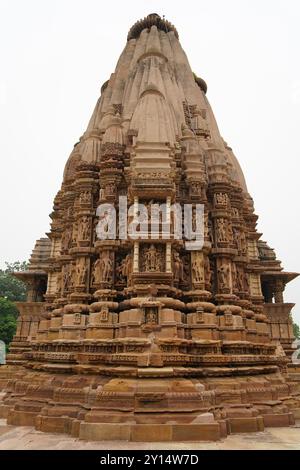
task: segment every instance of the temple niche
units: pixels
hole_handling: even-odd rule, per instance
[[[0,369],[0,384],[6,392],[0,411],[10,424],[31,425],[42,431],[66,432],[83,439],[152,440],[217,440],[232,432],[260,431],[269,426],[290,426],[300,414],[299,370],[290,362],[293,351],[292,304],[284,302],[284,287],[298,275],[284,271],[273,250],[263,241],[257,230],[257,219],[241,168],[231,149],[221,136],[206,95],[207,84],[194,74],[182,49],[176,27],[156,14],[151,14],[132,27],[115,71],[101,89],[101,95],[85,132],[73,149],[65,168],[62,185],[54,201],[50,232],[37,243],[27,272],[17,274],[28,286],[28,301],[18,305],[20,318],[6,367]],[[185,220],[178,222],[172,209],[177,203],[183,210],[185,203],[191,206],[191,226],[180,239],[177,232],[185,227]],[[196,204],[203,206],[203,243],[191,244],[188,234],[197,231]],[[165,218],[159,218],[155,230],[150,230],[149,216],[155,204],[165,204]],[[133,227],[137,214],[139,237],[130,237],[124,228]],[[133,211],[123,214],[121,197],[126,197]],[[105,211],[98,218],[97,207],[107,203]],[[161,230],[169,224],[170,232],[161,236]],[[99,237],[101,226],[107,236]],[[139,204],[146,208],[138,214]]]

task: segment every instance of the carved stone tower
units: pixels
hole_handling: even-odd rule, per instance
[[[7,394],[1,410],[13,424],[35,424],[39,430],[68,432],[86,439],[179,440],[217,439],[230,432],[262,430],[266,426],[291,424],[299,410],[299,388],[296,379],[287,373],[293,338],[290,315],[293,304],[285,304],[282,295],[285,285],[297,274],[284,272],[274,252],[261,240],[256,228],[257,218],[240,166],[231,149],[221,137],[206,95],[207,85],[192,72],[173,25],[154,13],[130,28],[126,46],[111,77],[101,88],[101,94],[87,129],[73,150],[66,164],[62,186],[55,199],[50,233],[51,249],[47,259],[35,257],[28,272],[19,276],[30,281],[30,303],[21,305],[20,325],[28,312],[34,309],[34,335],[24,337],[19,325],[6,373]],[[149,213],[154,204],[166,204],[166,223],[172,227],[168,237],[152,236],[147,218],[142,230],[143,236],[137,239],[118,235],[114,238],[101,239],[97,235],[97,207],[109,203],[116,209],[117,221],[121,217],[120,196],[127,196],[127,206],[133,205],[133,214],[126,221],[129,225],[141,203]],[[199,249],[187,250],[186,239],[175,237],[173,204],[188,205],[202,204],[204,208],[204,244]],[[41,300],[41,280],[47,281],[47,288]]]

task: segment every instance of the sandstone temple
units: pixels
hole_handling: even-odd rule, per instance
[[[283,294],[286,284],[298,275],[284,270],[273,249],[263,240],[256,227],[257,219],[241,168],[231,148],[222,138],[206,95],[207,84],[192,71],[174,26],[155,13],[132,25],[115,71],[102,86],[100,97],[85,132],[73,149],[64,169],[62,186],[54,200],[50,233],[36,242],[27,271],[15,273],[28,287],[28,300],[17,304],[20,313],[17,330],[5,366],[0,366],[0,382],[3,398],[0,404],[0,416],[7,418],[8,424],[33,425],[41,431],[66,433],[88,440],[176,441],[218,440],[233,432],[263,431],[267,426],[290,426],[300,415],[300,370],[291,361],[294,337],[290,312],[294,304],[284,302]],[[120,196],[127,197],[129,206],[165,204],[170,233],[168,237],[152,237],[151,232],[139,238],[123,237],[100,239],[97,235],[97,208],[102,204],[111,204],[119,212]],[[200,249],[187,250],[186,240],[175,237],[172,208],[173,203],[192,206],[200,203],[204,208],[204,242]]]

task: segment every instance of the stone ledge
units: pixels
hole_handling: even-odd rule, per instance
[[[265,427],[287,427],[295,424],[295,417],[293,413],[284,413],[280,414],[262,414],[263,418]]]
[[[264,422],[263,417],[259,416],[258,417],[234,418],[230,418],[227,420],[228,432],[229,434],[236,433],[260,432],[264,431]]]
[[[216,422],[208,424],[148,424],[96,423],[80,423],[79,436],[80,439],[95,441],[110,440],[121,440],[137,442],[157,442],[210,441],[219,441],[224,434],[221,430],[220,424]]]

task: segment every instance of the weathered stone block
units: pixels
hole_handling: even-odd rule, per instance
[[[130,440],[131,430],[131,426],[127,424],[122,424],[118,423],[114,424],[102,423],[80,423],[79,438],[91,441],[115,440],[128,441]]]
[[[132,425],[131,429],[131,433],[130,440],[140,442],[153,442],[172,441],[172,425],[162,424],[157,425],[153,424],[139,424],[135,425]]]
[[[266,427],[284,427],[292,425],[296,424],[295,423],[295,416],[291,413],[283,413],[281,414],[267,414],[263,415],[264,425]]]
[[[218,441],[221,437],[221,431],[219,423],[209,423],[205,424],[176,424],[172,426],[172,440],[181,442],[186,441]]]
[[[255,432],[259,432],[264,430],[264,422],[262,417],[249,417],[245,418],[231,418],[228,420],[229,424],[229,429],[230,433],[240,433]]]

